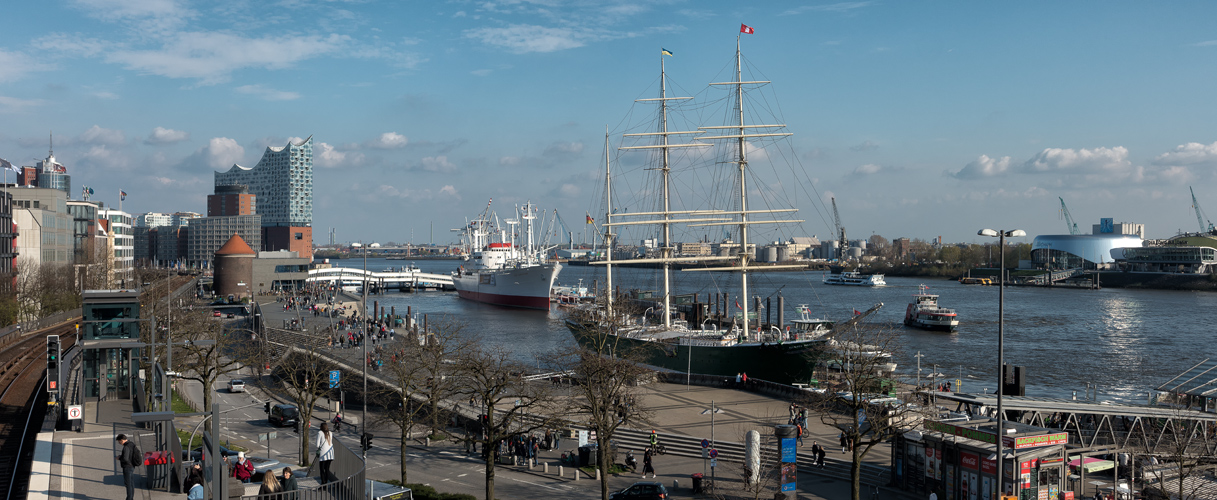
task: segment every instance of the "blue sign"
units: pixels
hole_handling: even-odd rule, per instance
[[[701,447],[704,448],[708,448],[710,443],[709,442],[708,440],[704,439],[701,442]]]
[[[783,463],[793,463],[797,462],[796,451],[796,438],[781,438],[781,457],[780,461]]]
[[[1100,218],[1100,233],[1109,234],[1114,232],[1114,218]]]
[[[340,375],[340,370],[333,370],[329,372],[329,386],[331,389],[339,387]]]

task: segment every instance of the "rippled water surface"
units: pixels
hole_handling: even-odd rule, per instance
[[[1217,338],[1207,317],[1217,311],[1217,293],[1115,289],[1092,290],[1010,287],[1005,294],[1005,350],[1007,362],[1028,368],[1027,395],[1069,397],[1075,389],[1082,396],[1087,383],[1098,384],[1100,398],[1144,401],[1146,392],[1206,358],[1217,356]],[[921,376],[930,377],[936,363],[939,374],[955,380],[962,372],[964,392],[993,390],[997,371],[998,287],[966,286],[952,281],[889,277],[887,288],[823,286],[821,272],[755,273],[749,293],[763,297],[785,296],[787,318],[796,317],[795,306],[806,302],[816,315],[840,320],[848,318],[854,309],[863,310],[880,301],[886,304],[870,320],[892,324],[901,337],[903,351],[896,353],[901,372],[912,378],[917,374],[915,353],[921,352]],[[504,345],[526,358],[574,345],[561,320],[561,311],[524,311],[459,300],[454,292],[389,293],[368,298],[402,311],[408,306],[433,318],[444,316],[462,321],[466,331],[488,343]],[[957,309],[962,327],[953,335],[900,327],[910,297],[923,282],[940,297],[941,306]],[[731,293],[733,303],[739,292],[736,274],[673,271],[679,282],[675,293]],[[614,284],[626,288],[658,289],[662,286],[658,270],[624,269],[614,276]],[[557,280],[564,284],[604,280],[602,268],[566,266]],[[459,261],[417,261],[424,271],[446,273],[456,269]],[[370,271],[401,266],[409,262],[368,259]],[[337,260],[336,267],[362,267],[362,260]]]

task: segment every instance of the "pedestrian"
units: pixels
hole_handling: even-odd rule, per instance
[[[182,491],[186,491],[189,494],[195,485],[200,485],[205,481],[201,464],[195,463],[187,473],[187,476],[183,483]],[[200,495],[199,500],[203,499]]]
[[[824,465],[826,454],[826,450],[822,445],[817,454],[816,459],[816,463],[819,468],[823,469],[825,465]]]
[[[796,425],[797,433],[797,446],[802,447],[804,443],[803,442],[804,429],[802,425]]]
[[[129,440],[125,434],[120,434],[115,437],[121,448],[120,454],[114,458],[118,460],[122,470],[124,482],[126,489],[126,500],[134,500],[134,468],[142,462],[138,449],[134,443]]]
[[[649,472],[654,479],[656,473],[653,464],[653,453],[652,448],[648,447],[644,453],[644,470],[642,475],[644,479]]]
[[[741,384],[742,380],[741,375],[738,371],[737,374],[735,378],[735,382],[737,386]]]
[[[320,483],[325,484],[329,482],[330,478],[330,467],[334,457],[333,438],[327,423],[322,422],[316,439],[317,453],[317,458],[320,463]]]
[[[280,491],[288,493],[283,500],[294,500],[299,496],[295,492],[299,489],[297,481],[290,467],[285,467],[282,472],[283,476],[281,483],[281,487]]]
[[[233,466],[232,476],[244,483],[250,483],[251,480],[254,473],[254,467],[250,461],[245,456],[244,452],[238,452],[237,462]]]
[[[844,432],[839,433],[839,439],[842,450],[842,453],[846,453],[848,445],[848,441],[846,436]]]
[[[259,495],[262,495],[281,492],[282,488],[277,478],[272,471],[269,471],[264,474],[263,482],[259,488]]]
[[[747,385],[748,381],[748,377],[745,371],[742,375],[742,381],[745,386]]]

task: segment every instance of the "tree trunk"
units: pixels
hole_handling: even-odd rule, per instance
[[[405,432],[405,427],[402,427],[402,456],[400,456],[400,460],[402,460],[402,484],[405,485],[405,446],[409,444],[410,434]]]
[[[493,450],[498,448],[495,446],[487,453],[486,466],[485,493],[485,500],[495,500],[494,491],[495,463],[495,455]]]
[[[600,471],[601,495],[602,500],[608,500],[609,493],[608,482],[609,469],[606,458],[608,457],[608,451],[607,446],[597,446],[598,463],[598,467]],[[603,443],[609,443],[610,441],[606,435]]]
[[[851,465],[851,496],[852,500],[860,500],[861,494],[860,482],[861,468],[860,459],[856,445],[855,445],[851,451],[853,458]]]
[[[311,413],[300,411],[300,420],[298,425],[300,430],[300,465],[306,467],[310,465],[309,461],[310,437],[308,424],[311,420]]]

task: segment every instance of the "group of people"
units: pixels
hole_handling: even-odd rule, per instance
[[[120,454],[116,457],[122,470],[126,492],[126,500],[134,500],[134,469],[143,464],[143,458],[134,442],[124,434],[117,434],[116,439],[121,448]],[[298,484],[291,467],[284,467],[281,472],[282,478],[278,477],[272,472],[264,473],[258,494],[298,491]],[[196,462],[188,469],[181,490],[187,493],[187,500],[204,500],[205,496],[204,484],[205,477],[202,463]],[[228,465],[230,476],[243,483],[250,483],[254,477],[255,467],[243,452],[238,452],[236,461]],[[328,469],[328,463],[323,463],[323,468]],[[332,460],[332,449],[329,458]],[[289,500],[295,496],[288,496]]]

